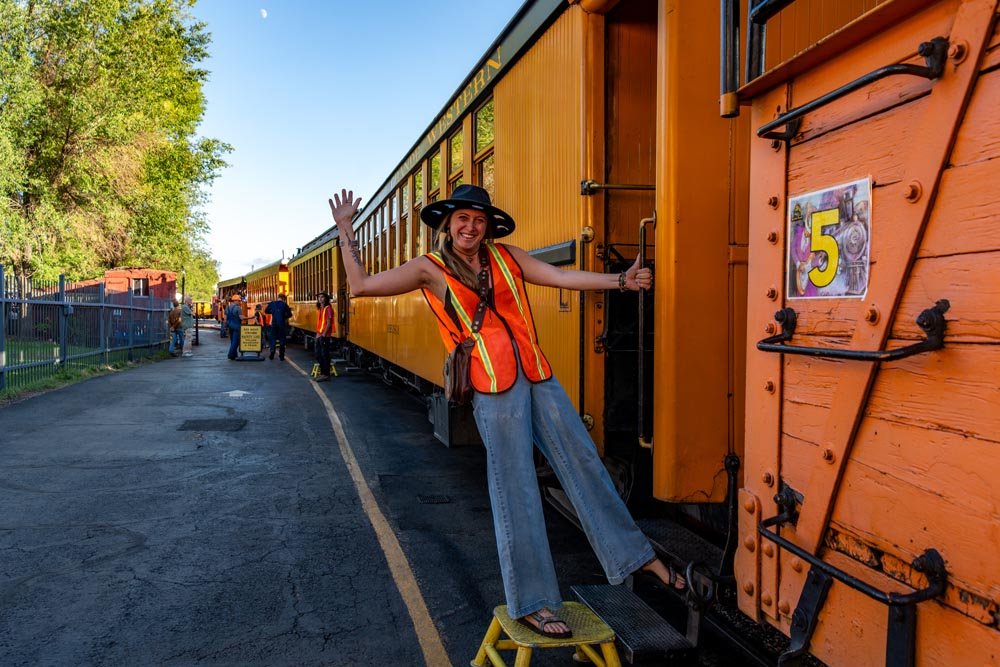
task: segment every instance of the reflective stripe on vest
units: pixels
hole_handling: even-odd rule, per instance
[[[487,309],[481,331],[472,338],[476,341],[471,372],[473,386],[482,393],[498,393],[510,388],[516,380],[518,363],[514,356],[515,342],[525,376],[532,382],[539,382],[551,377],[551,369],[538,344],[532,316],[519,266],[505,247],[488,244],[492,275],[503,276],[504,280],[493,280],[494,307]],[[478,293],[463,283],[446,266],[438,252],[424,255],[441,268],[448,286],[448,301],[454,310],[454,316],[432,292],[423,290],[429,305],[437,317],[443,342],[449,350],[471,334],[472,315],[479,300]]]
[[[317,323],[317,334],[322,335],[326,328],[327,316],[328,312],[331,323],[333,319],[333,313],[332,306],[325,306],[320,308]],[[331,336],[335,331],[335,326],[331,326]]]

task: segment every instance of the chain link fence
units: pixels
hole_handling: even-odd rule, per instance
[[[10,276],[0,265],[0,305],[3,317],[0,333],[0,391],[25,387],[69,369],[105,366],[150,356],[163,348],[168,339],[166,317],[172,305],[170,299],[134,295],[130,292],[106,294],[104,282],[67,283],[62,275],[58,281],[39,281],[19,276]]]

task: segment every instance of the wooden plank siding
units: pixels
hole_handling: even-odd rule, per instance
[[[874,304],[880,309],[877,326],[891,325],[886,348],[899,347],[925,337],[914,320],[941,298],[950,301],[944,349],[880,364],[868,391],[857,375],[865,363],[785,355],[778,375],[781,419],[778,447],[780,479],[804,495],[803,516],[810,510],[809,521],[782,529],[784,537],[811,546],[824,560],[884,590],[907,592],[927,585],[925,576],[912,570],[911,562],[928,548],[936,548],[945,560],[949,583],[941,599],[918,606],[917,664],[996,664],[1000,645],[1000,567],[1000,386],[1000,210],[1000,28],[982,20],[998,8],[988,0],[946,0],[927,7],[788,82],[784,88],[791,106],[800,106],[876,68],[897,62],[924,63],[914,53],[919,42],[954,33],[971,43],[972,54],[964,66],[949,58],[944,76],[934,82],[906,75],[884,79],[807,115],[790,148],[785,179],[789,197],[869,176],[872,180],[870,292],[867,297],[786,301],[799,315],[793,344],[822,348],[863,349],[874,328],[862,315]],[[818,658],[835,664],[884,665],[887,608],[837,582],[832,586],[810,649]],[[781,553],[778,600],[795,604],[801,589],[801,570],[788,553]],[[831,448],[843,469],[826,524],[822,515],[825,465],[820,452]],[[844,406],[850,393],[869,391],[844,456],[833,444],[853,428]],[[913,212],[929,205],[925,228],[913,250]],[[748,478],[761,472],[752,463],[755,450],[768,450],[774,445],[750,440],[747,444]],[[948,132],[951,112],[959,120],[951,147],[928,119],[941,114],[940,133]],[[748,408],[748,437],[768,422],[752,403]],[[914,179],[920,179],[923,190],[916,207],[901,196]],[[940,181],[931,172],[938,156],[923,148],[931,144],[943,146]],[[963,77],[972,76],[966,108],[961,111]],[[886,288],[903,278],[895,308]],[[748,374],[748,394],[767,377]],[[772,622],[788,632],[788,614]],[[738,564],[748,573],[751,566],[745,557]],[[751,172],[751,182],[770,175]],[[753,150],[768,152],[762,140]]]

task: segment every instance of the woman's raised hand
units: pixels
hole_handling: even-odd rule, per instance
[[[642,289],[649,290],[652,286],[653,280],[651,268],[640,266],[640,259],[638,256],[634,263],[626,272],[626,287],[634,291]]]
[[[353,231],[350,224],[358,210],[361,202],[360,198],[354,199],[353,192],[343,189],[340,195],[334,194],[334,198],[328,200],[333,217],[338,228],[342,230],[347,229],[346,234],[351,236]]]

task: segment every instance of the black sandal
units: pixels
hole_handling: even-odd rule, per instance
[[[645,569],[645,565],[641,567],[633,573],[633,577],[643,580],[646,584],[653,588],[662,592],[671,591],[677,594],[683,594],[687,588],[687,583],[683,578],[671,565],[664,563],[669,575],[668,583],[664,583],[662,579],[653,571]]]
[[[554,614],[547,617],[542,615],[537,611],[515,620],[536,633],[546,637],[560,639],[568,638],[572,637],[572,630],[568,630],[560,632],[549,631],[545,628],[551,624],[558,623],[569,626],[565,621]],[[525,620],[530,618],[537,622],[537,625]]]

